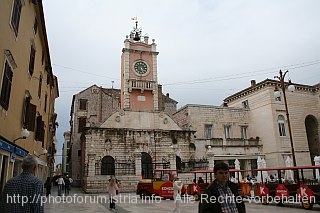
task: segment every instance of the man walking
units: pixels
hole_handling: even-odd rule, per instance
[[[20,213],[44,213],[44,207],[41,202],[41,198],[43,195],[42,181],[39,178],[35,176],[36,169],[38,164],[36,159],[33,155],[28,155],[23,159],[22,166],[23,172],[19,175],[7,181],[2,194],[0,197],[0,212]]]
[[[214,167],[214,173],[215,179],[213,183],[209,186],[205,193],[201,194],[199,205],[199,213],[208,213],[212,212],[223,213],[245,213],[246,211],[244,203],[241,196],[238,193],[238,188],[236,184],[228,180],[229,168],[227,164],[222,162],[223,163],[217,163]]]
[[[178,177],[175,177],[174,180],[173,185],[174,195],[174,199],[175,205],[176,205],[174,210],[173,213],[180,213],[180,208],[181,196],[181,192],[183,185],[181,181],[180,182]]]

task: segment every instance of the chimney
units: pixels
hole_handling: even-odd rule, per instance
[[[251,80],[251,86],[255,86],[256,85],[256,81],[255,80]]]
[[[169,97],[169,93],[166,93],[166,96]]]
[[[149,37],[148,36],[144,36],[144,40],[145,44],[148,44],[148,41]]]

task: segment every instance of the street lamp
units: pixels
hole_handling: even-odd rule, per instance
[[[25,138],[29,137],[30,133],[27,129],[23,128],[21,132],[21,137],[19,137],[13,140],[13,142],[14,144],[17,140],[22,139],[27,139]]]
[[[279,74],[279,76],[274,76],[274,78],[276,78],[280,81],[280,85],[283,95],[285,106],[286,114],[288,123],[289,135],[290,142],[291,146],[291,150],[293,159],[293,166],[297,166],[295,154],[293,141],[292,136],[291,126],[290,121],[288,108],[287,104],[286,93],[285,81],[285,77],[288,72],[288,70],[283,73],[280,69]],[[289,80],[289,84],[288,89],[289,92],[293,92],[295,89],[294,85],[291,84],[291,80]],[[276,98],[280,98],[281,94],[277,87],[276,86],[274,94]],[[299,181],[299,172],[296,172],[296,176],[298,181]]]

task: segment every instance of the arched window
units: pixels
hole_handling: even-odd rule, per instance
[[[113,157],[109,156],[105,156],[102,158],[101,165],[101,175],[115,175],[115,161]]]
[[[280,136],[286,136],[285,121],[285,119],[283,115],[279,115],[278,118],[278,124],[279,132]]]
[[[143,178],[152,178],[153,167],[152,160],[151,156],[147,153],[146,152],[142,152],[141,160],[142,174]]]

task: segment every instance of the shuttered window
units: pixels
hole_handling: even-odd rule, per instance
[[[35,130],[35,126],[36,110],[36,105],[31,104],[31,97],[29,96],[28,95],[25,99],[23,114],[23,123],[24,127],[28,129],[29,131],[33,131]]]
[[[29,62],[29,73],[32,77],[34,71],[35,55],[35,47],[34,49],[33,45],[31,45],[30,57]]]
[[[35,16],[34,23],[34,27],[33,25],[34,31],[35,35],[37,33],[38,25],[38,21],[36,17]]]
[[[9,65],[7,61],[5,63],[4,75],[3,75],[1,91],[0,102],[1,106],[6,110],[8,110],[9,106],[10,95],[11,91],[12,80],[13,74],[12,68]]]
[[[42,141],[43,143],[44,139],[44,121],[42,121],[42,116],[37,116],[36,121],[36,125],[35,140],[38,141]]]
[[[14,0],[14,2],[11,18],[11,25],[14,31],[16,36],[18,35],[18,32],[20,20],[21,11],[22,5],[21,0]]]
[[[42,89],[41,91],[42,83],[42,76],[40,75],[38,87],[38,97],[41,98],[41,93]]]

